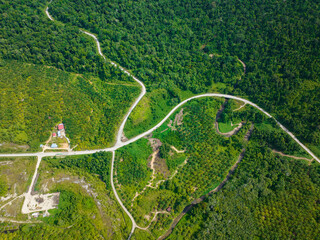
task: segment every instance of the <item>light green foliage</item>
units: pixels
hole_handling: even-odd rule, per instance
[[[45,235],[47,239],[94,239],[98,238],[111,239],[123,239],[128,237],[131,226],[130,221],[117,203],[115,198],[110,188],[110,177],[108,168],[110,167],[111,157],[111,153],[97,153],[92,155],[65,157],[67,158],[44,158],[40,166],[36,190],[41,193],[54,192],[60,192],[59,204],[57,209],[49,210],[50,216],[43,218],[41,215],[37,220],[43,221],[43,223],[33,224],[24,224],[17,227],[18,231],[5,234],[0,231],[0,239],[6,238],[11,239],[30,239],[41,238]]]
[[[0,197],[5,196],[8,190],[7,182],[5,178],[1,177],[0,180]]]
[[[130,138],[142,132],[147,130],[152,127],[164,117],[169,111],[173,107],[168,104],[171,98],[167,91],[164,89],[155,89],[151,93],[147,93],[142,101],[138,103],[137,108],[133,110],[132,114],[129,117],[127,122],[125,126],[125,133],[126,137]]]
[[[93,198],[84,193],[80,186],[74,185],[69,185],[65,183],[60,185],[60,187],[52,190],[60,192],[59,207],[58,209],[50,210],[50,216],[44,218],[40,217],[43,223],[23,225],[20,226],[18,231],[11,233],[0,233],[0,239],[32,239],[46,237],[46,239],[96,239],[98,235],[102,238],[124,239],[119,233],[119,230],[117,234],[112,234],[110,227],[110,222],[104,226],[106,219],[102,219],[101,210],[99,210]]]
[[[94,79],[89,76],[77,75],[64,72],[56,69],[43,66],[24,64],[14,61],[5,61],[0,68],[0,86],[3,91],[1,93],[0,112],[0,141],[31,145],[31,150],[38,150],[40,144],[48,139],[54,126],[59,122],[63,122],[65,126],[67,135],[70,139],[73,146],[78,145],[77,149],[92,148],[96,148],[110,145],[114,141],[115,133],[121,121],[120,116],[125,113],[135,97],[141,91],[138,87],[119,84],[111,85],[96,78]]]
[[[0,158],[0,195],[3,196],[7,194],[12,194],[12,195],[16,194],[18,195],[22,194],[26,192],[31,182],[33,172],[35,168],[36,162],[35,158],[31,157],[19,157],[17,158]]]

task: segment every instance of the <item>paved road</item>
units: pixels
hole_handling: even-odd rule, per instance
[[[120,126],[118,131],[116,144],[113,147],[102,149],[80,151],[68,152],[50,152],[46,153],[42,152],[36,153],[22,153],[4,154],[0,154],[0,157],[38,157],[38,160],[34,175],[31,182],[34,182],[42,157],[61,155],[67,156],[70,155],[79,155],[92,154],[97,152],[102,151],[112,152],[111,175],[111,182],[112,188],[117,200],[123,209],[128,215],[132,222],[132,229],[129,238],[129,240],[136,227],[143,229],[137,225],[134,219],[130,213],[123,204],[116,191],[113,181],[113,170],[114,166],[115,150],[129,144],[134,142],[142,138],[151,133],[158,128],[180,107],[189,101],[199,98],[208,97],[218,97],[222,98],[233,99],[241,101],[254,107],[262,112],[270,118],[274,118],[267,112],[261,108],[257,105],[243,98],[225,94],[214,93],[210,93],[202,94],[188,98],[177,105],[155,126],[147,131],[125,142],[120,141],[122,136],[124,127],[127,120],[132,111],[146,93],[146,89],[143,83],[122,67],[111,61],[110,62],[113,66],[117,67],[125,73],[130,76],[141,86],[142,90],[139,96],[131,107],[126,115],[123,120]],[[287,129],[279,122],[275,119],[278,125],[286,132],[304,149],[317,161],[320,163],[320,160]],[[101,50],[100,44],[96,36],[88,32],[81,30],[84,33],[90,36],[95,40],[99,54],[106,60],[106,58],[103,54]],[[48,11],[49,8],[47,6],[46,13],[50,20],[55,21],[50,15]],[[27,194],[30,194],[31,189],[33,185],[32,183]]]
[[[111,61],[110,62],[113,66],[118,67],[118,68],[129,76],[131,77],[141,86],[142,90],[140,94],[133,104],[130,108],[128,112],[122,122],[118,131],[116,142],[117,143],[121,143],[121,139],[123,132],[125,124],[128,118],[132,111],[136,106],[142,98],[146,93],[146,89],[143,83],[129,72],[122,67]],[[100,55],[106,60],[106,58],[103,54],[101,50],[100,43],[96,36],[86,31],[82,30],[80,31],[90,36],[95,40],[99,54]]]
[[[320,163],[320,161],[318,157],[314,154],[303,144],[286,128],[278,121],[267,112],[257,105],[248,100],[244,99],[243,98],[225,94],[213,93],[205,93],[207,94],[202,94],[188,98],[177,105],[169,112],[167,116],[160,121],[157,125],[145,132],[131,139],[124,143],[122,144],[128,145],[126,144],[134,142],[143,137],[151,133],[162,125],[176,110],[187,102],[194,99],[206,97],[218,97],[237,100],[241,101],[254,107],[263,113],[270,118],[271,118],[275,119],[276,123],[287,133],[307,152],[317,161]]]
[[[132,138],[125,142],[119,141],[112,147],[108,148],[92,150],[77,151],[67,152],[48,152],[42,153],[44,152],[34,153],[16,153],[0,154],[0,157],[17,157],[26,156],[24,157],[33,156],[43,156],[41,157],[60,155],[79,155],[92,154],[100,151],[104,151],[111,152],[116,150],[124,146],[134,142],[148,135],[158,128],[179,108],[189,101],[200,98],[209,97],[216,97],[239,100],[256,108],[262,112],[267,116],[274,119],[270,114],[255,104],[243,98],[225,94],[213,93],[205,93],[207,94],[202,94],[191,97],[183,101],[174,107],[159,123],[150,129],[143,133]],[[320,163],[319,158],[314,154],[303,144],[286,128],[282,125],[279,121],[275,120],[280,127],[292,137],[294,141],[295,141],[311,156]],[[125,120],[124,122],[123,126],[125,124]]]
[[[133,217],[123,204],[119,196],[118,195],[114,185],[113,176],[114,161],[115,157],[115,151],[112,151],[112,157],[111,174],[111,185],[116,198],[119,203],[123,209],[129,217],[131,220],[132,224],[132,228],[129,236],[128,239],[130,239],[134,231],[137,226],[137,225]]]

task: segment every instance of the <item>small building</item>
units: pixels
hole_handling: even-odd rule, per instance
[[[62,124],[61,122],[58,126],[58,130],[63,130],[64,128],[63,122]]]
[[[39,216],[39,212],[34,212],[36,213],[32,213],[32,217],[37,218]]]
[[[171,212],[172,208],[170,207],[169,206],[166,210],[167,212]]]
[[[54,132],[52,135],[52,137],[56,137],[56,133]]]
[[[50,215],[48,211],[47,211],[43,213],[43,217],[46,217]]]
[[[43,146],[43,144],[40,144],[40,148],[44,147]]]
[[[51,148],[57,148],[58,147],[56,143],[52,143],[51,146]]]
[[[61,137],[61,131],[56,132],[58,133],[58,137]]]

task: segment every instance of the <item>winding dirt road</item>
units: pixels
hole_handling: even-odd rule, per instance
[[[120,126],[118,131],[116,144],[112,147],[107,148],[103,149],[89,150],[80,151],[64,152],[50,152],[46,153],[42,152],[34,153],[22,153],[4,154],[0,154],[0,157],[29,157],[31,156],[38,157],[38,160],[34,175],[29,190],[27,194],[31,193],[31,189],[33,185],[42,157],[45,157],[61,155],[65,156],[76,155],[92,154],[101,151],[112,152],[111,175],[111,182],[112,188],[118,202],[123,209],[132,221],[132,227],[131,232],[129,238],[130,239],[136,227],[137,228],[144,229],[137,225],[134,219],[130,213],[123,204],[116,191],[113,181],[113,173],[114,165],[115,151],[123,146],[127,145],[136,141],[142,138],[151,133],[158,128],[179,108],[189,101],[200,98],[209,97],[216,97],[230,99],[234,99],[250,105],[254,107],[263,113],[270,118],[273,118],[282,129],[288,134],[314,159],[320,163],[319,158],[314,154],[303,144],[286,128],[279,122],[267,112],[257,105],[248,100],[238,97],[226,94],[212,93],[208,93],[202,94],[188,98],[178,104],[156,125],[147,131],[128,140],[129,141],[123,142],[121,140],[121,135],[122,137],[124,127],[128,118],[132,111],[146,93],[146,89],[143,83],[122,67],[111,61],[109,61],[113,66],[118,67],[122,71],[131,77],[141,86],[142,90],[140,94],[133,104],[124,118]],[[92,37],[95,40],[99,54],[107,61],[101,50],[100,44],[96,36],[86,31],[80,30],[85,34]],[[55,21],[50,15],[47,7],[46,12],[49,19]]]

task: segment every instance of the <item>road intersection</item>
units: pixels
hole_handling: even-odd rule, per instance
[[[79,30],[83,33],[86,34],[94,39],[97,45],[98,52],[107,62],[111,63],[114,67],[118,67],[122,71],[134,79],[141,87],[141,92],[125,116],[119,128],[116,139],[116,142],[114,146],[108,148],[92,150],[75,151],[65,152],[48,152],[26,153],[14,153],[0,154],[0,157],[37,157],[37,165],[32,180],[32,182],[27,193],[25,193],[25,200],[22,211],[26,213],[25,206],[31,195],[31,190],[33,186],[41,161],[43,157],[66,156],[92,154],[103,151],[112,153],[111,172],[111,185],[116,198],[120,205],[132,221],[132,227],[129,239],[136,228],[144,229],[137,225],[134,219],[130,213],[126,208],[119,197],[114,186],[113,179],[113,172],[115,155],[115,151],[120,148],[136,141],[148,135],[165,123],[172,114],[182,106],[188,102],[195,99],[207,97],[214,97],[237,100],[256,108],[268,117],[274,119],[278,125],[314,159],[320,163],[320,161],[318,157],[302,143],[285,127],[270,114],[254,103],[243,98],[227,94],[211,93],[200,94],[186,99],[178,104],[156,125],[150,129],[124,142],[123,142],[121,138],[123,134],[124,127],[131,113],[146,93],[146,89],[143,83],[122,67],[111,61],[106,59],[101,50],[100,43],[96,36],[84,30]],[[55,20],[48,13],[49,8],[47,6],[46,13],[51,22]]]

